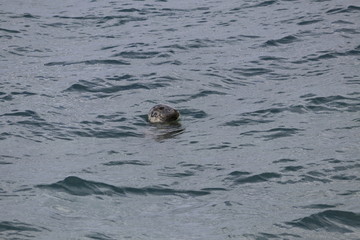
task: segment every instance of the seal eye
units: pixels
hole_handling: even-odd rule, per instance
[[[161,107],[158,109],[163,110],[164,110],[164,107]]]

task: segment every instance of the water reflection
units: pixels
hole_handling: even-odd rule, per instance
[[[168,139],[174,138],[179,135],[183,133],[185,130],[184,126],[183,128],[180,122],[174,122],[172,123],[161,123],[151,124],[150,133],[150,134],[155,140],[160,142],[161,141]]]

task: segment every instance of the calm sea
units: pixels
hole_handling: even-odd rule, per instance
[[[0,8],[0,239],[56,239],[212,240],[233,239],[255,240],[278,239],[301,240],[360,240],[360,2],[356,0],[197,0],[145,0],[110,1],[84,0],[45,1],[41,0],[1,0]],[[181,111],[181,121],[174,125],[151,125],[146,117],[149,108],[160,103],[171,105]]]

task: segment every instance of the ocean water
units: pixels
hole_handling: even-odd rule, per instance
[[[355,0],[249,0],[233,1],[204,0],[194,1],[153,0],[104,1],[88,0],[42,1],[2,0],[0,8],[0,239],[161,239],[168,240],[273,239],[352,240],[360,238],[360,2]],[[181,120],[175,125],[151,125],[146,118],[148,110],[157,103],[169,104],[181,112]]]

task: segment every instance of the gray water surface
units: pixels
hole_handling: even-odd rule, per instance
[[[188,1],[72,1],[15,1],[0,2],[0,238],[5,239],[244,239],[336,239],[351,240],[360,239],[360,161],[360,88],[360,40],[360,3],[354,0],[258,1]],[[181,121],[174,125],[153,125],[147,122],[146,115],[149,109],[158,102],[170,105],[181,111]]]

